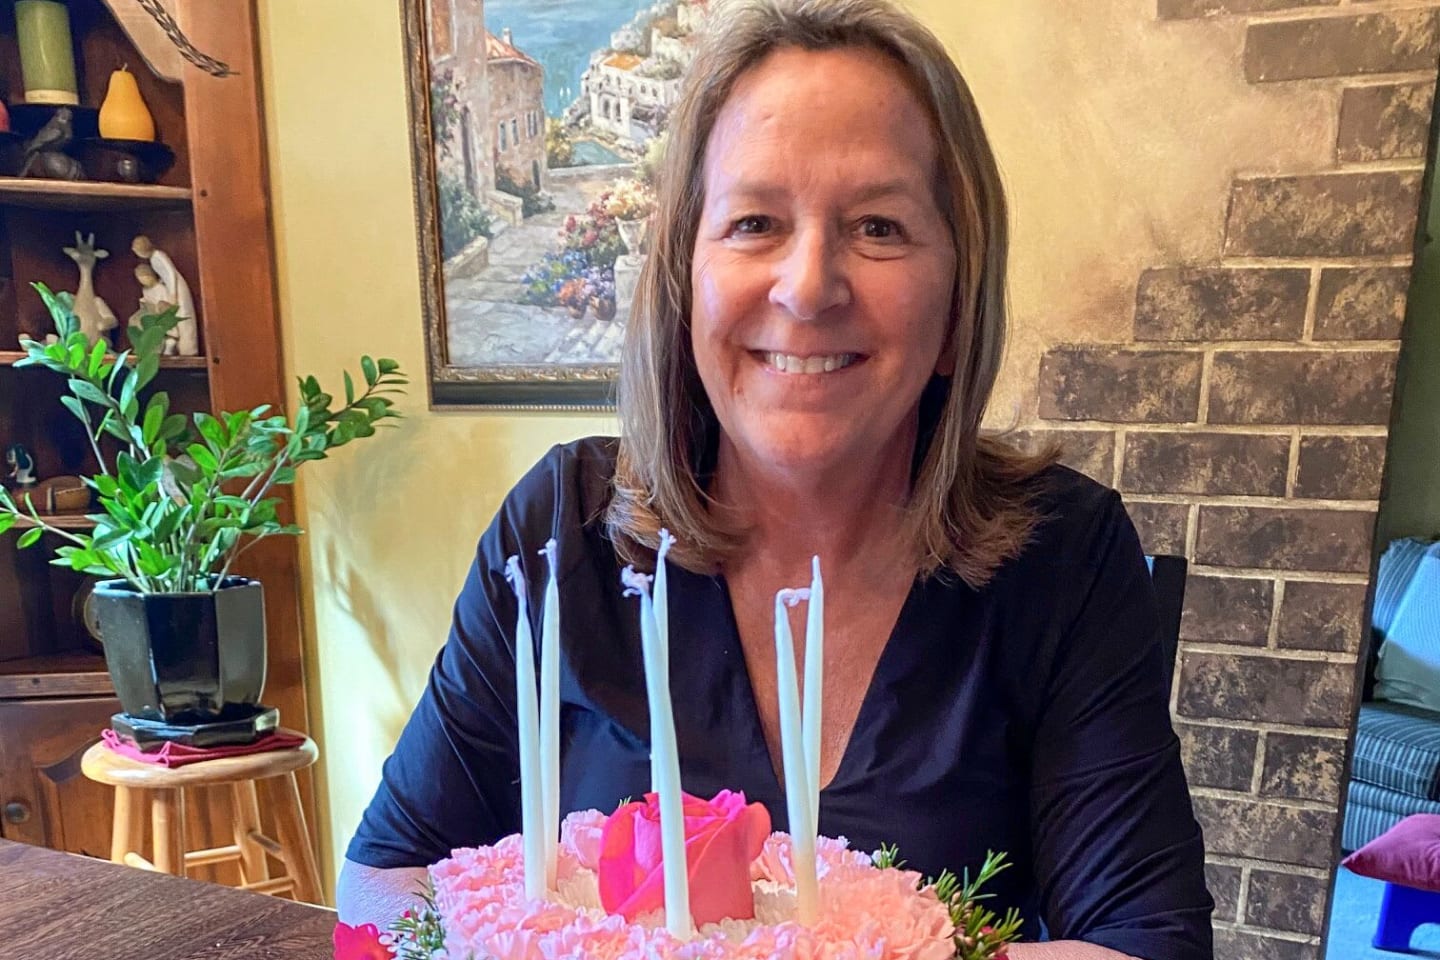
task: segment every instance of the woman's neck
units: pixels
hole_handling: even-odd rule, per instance
[[[838,572],[914,560],[903,540],[903,520],[910,489],[910,474],[915,442],[913,436],[901,440],[865,461],[852,461],[824,472],[788,472],[751,458],[723,439],[719,447],[712,493],[722,509],[734,514],[748,533],[742,566],[757,562],[768,569],[808,582],[811,556],[819,555],[827,570]]]

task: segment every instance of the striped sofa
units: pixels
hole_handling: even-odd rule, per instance
[[[1341,846],[1346,852],[1356,850],[1396,825],[1402,819],[1415,813],[1440,813],[1440,713],[1407,704],[1378,699],[1362,703],[1359,712]],[[1437,545],[1418,540],[1396,540],[1389,545],[1378,567],[1372,615],[1374,642],[1379,643],[1393,628],[1430,633],[1440,615],[1440,589],[1434,589],[1433,568],[1427,568],[1427,575],[1416,577],[1424,556],[1437,553]],[[1403,612],[1402,623],[1396,623],[1396,612]]]
[[[1375,700],[1361,705],[1359,715],[1341,846],[1346,852],[1356,850],[1396,825],[1401,819],[1416,813],[1440,814],[1440,714],[1401,704]]]

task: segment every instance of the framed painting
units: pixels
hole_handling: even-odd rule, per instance
[[[431,404],[546,409],[606,407],[611,403],[622,338],[647,248],[647,224],[653,204],[653,173],[672,108],[708,12],[707,0],[403,0]]]

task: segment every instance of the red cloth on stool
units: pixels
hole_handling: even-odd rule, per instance
[[[108,728],[101,730],[101,739],[109,749],[125,757],[142,762],[162,765],[171,768],[208,760],[295,748],[303,744],[306,738],[300,734],[283,729],[273,732],[250,744],[228,745],[209,748],[199,748],[172,742],[165,742],[158,751],[145,752],[121,739],[113,729]]]

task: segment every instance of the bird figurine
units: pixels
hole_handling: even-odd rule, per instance
[[[64,152],[74,138],[73,113],[68,107],[61,107],[25,145],[25,163],[19,176],[25,177],[33,175],[48,179],[79,180],[84,178],[83,171],[78,161]]]
[[[22,444],[16,443],[7,447],[5,451],[5,464],[11,468],[9,477],[15,486],[22,489],[34,486],[38,481],[34,475],[35,465],[33,457]]]

